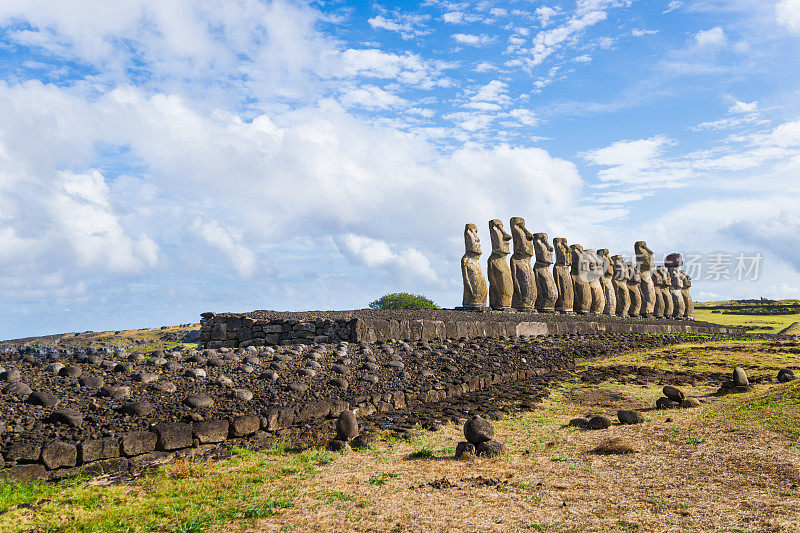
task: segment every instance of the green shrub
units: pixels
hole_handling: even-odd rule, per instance
[[[373,309],[439,309],[439,307],[431,300],[424,296],[406,293],[394,293],[385,295],[369,304],[369,307]]]

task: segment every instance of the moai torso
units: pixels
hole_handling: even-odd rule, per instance
[[[616,255],[611,257],[613,268],[613,277],[612,282],[615,290],[616,298],[616,314],[619,316],[627,317],[630,306],[630,295],[627,284],[628,272],[627,265],[621,255]]]
[[[533,243],[533,235],[526,229],[524,219],[515,216],[510,222],[510,226],[514,250],[510,265],[513,284],[512,307],[518,310],[526,310],[531,311],[535,310],[535,306],[537,294],[537,287],[530,259],[534,256]]]
[[[652,280],[652,270],[654,266],[654,254],[647,246],[646,241],[639,241],[635,243],[635,251],[637,264],[640,274],[641,280],[640,284],[641,302],[641,307],[640,311],[641,315],[647,317],[653,315],[654,311],[656,297],[654,284]]]
[[[571,276],[573,284],[573,289],[574,303],[573,308],[576,313],[581,314],[586,314],[590,312],[592,300],[591,289],[588,280],[589,263],[588,258],[584,255],[582,246],[578,244],[572,244],[570,247],[572,266],[571,264]]]
[[[513,285],[510,268],[506,258],[509,253],[509,242],[512,238],[504,229],[501,221],[496,219],[489,222],[489,228],[492,246],[492,252],[488,260],[487,272],[489,283],[489,304],[492,309],[510,309],[513,291]]]
[[[562,313],[572,314],[574,311],[574,301],[573,284],[571,274],[572,257],[570,249],[565,238],[553,238],[553,247],[555,251],[556,261],[553,271],[554,278],[557,291],[557,298],[555,304],[555,310]]]
[[[591,292],[591,299],[590,314],[599,314],[603,313],[605,306],[605,296],[602,283],[603,273],[603,262],[597,252],[590,250],[585,250],[584,255],[588,256],[589,266],[589,276],[588,280]]]
[[[613,269],[613,265],[609,256],[609,249],[601,249],[597,251],[599,257],[602,261],[602,269],[603,275],[600,280],[602,284],[605,298],[604,314],[609,315],[616,315],[616,294],[612,282],[614,273]]]
[[[681,270],[680,273],[682,280],[682,286],[681,291],[684,303],[684,317],[688,319],[693,319],[693,309],[694,311],[693,301],[689,291],[691,284],[691,278],[685,271]]]
[[[553,248],[549,245],[547,233],[535,233],[533,243],[536,260],[534,269],[537,291],[537,295],[535,307],[540,312],[553,312],[558,294],[558,290],[550,268],[553,263]]]
[[[641,311],[641,303],[642,303],[640,286],[641,282],[641,277],[638,268],[632,263],[628,263],[627,267],[629,276],[627,282],[630,295],[630,302],[629,315],[632,317],[636,317],[640,315]]]
[[[480,241],[477,232],[477,226],[473,224],[466,224],[464,232],[465,246],[465,253],[462,257],[461,261],[463,288],[462,306],[466,308],[482,308],[486,306],[487,294],[487,286],[480,263],[480,256],[482,253]]]
[[[661,288],[661,292],[664,303],[663,317],[668,318],[672,318],[673,316],[674,305],[671,290],[672,279],[668,268],[660,265],[659,270],[662,283]]]
[[[670,278],[671,282],[670,291],[673,305],[672,314],[673,318],[681,319],[684,318],[685,312],[685,302],[682,291],[682,282],[679,267],[669,267]]]
[[[651,272],[651,276],[654,288],[655,299],[653,312],[653,316],[660,318],[664,316],[664,297],[662,288],[663,284],[663,278],[659,268],[653,268]]]

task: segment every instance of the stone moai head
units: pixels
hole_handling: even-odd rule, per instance
[[[569,245],[568,246],[566,238],[553,238],[553,246],[555,250],[556,265],[569,266],[572,264],[572,257]]]
[[[514,254],[523,255],[531,257],[534,255],[533,244],[533,240],[534,236],[525,228],[525,220],[520,217],[513,217],[510,221],[511,232],[513,240]]]
[[[480,255],[482,252],[477,226],[474,224],[466,224],[464,232],[465,248],[466,253],[472,255]]]
[[[683,259],[681,253],[671,253],[665,257],[664,263],[667,268],[680,268],[683,264]]]
[[[636,261],[640,271],[651,271],[654,265],[654,254],[648,247],[645,241],[637,241],[634,246]]]
[[[536,260],[537,263],[552,264],[553,262],[553,255],[552,257],[553,248],[549,243],[547,234],[542,232],[534,233],[534,245]]]
[[[505,232],[502,221],[498,219],[494,219],[489,222],[489,227],[493,253],[509,254],[509,242],[512,238],[512,236]]]
[[[609,256],[609,249],[597,249],[597,254],[603,265],[602,267],[603,275],[606,277],[613,277],[613,264]]]

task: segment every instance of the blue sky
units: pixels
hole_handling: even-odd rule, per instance
[[[0,9],[0,339],[53,332],[144,327],[195,321],[202,311],[286,310],[359,308],[388,291],[422,292],[446,307],[459,305],[463,224],[476,223],[488,251],[488,219],[524,216],[529,228],[597,248],[632,254],[634,241],[644,239],[656,253],[679,251],[697,258],[693,291],[697,300],[754,297],[800,297],[800,254],[795,247],[800,221],[800,0],[753,2],[735,0],[661,1],[610,0],[445,2],[229,1],[145,0],[89,1],[5,0]],[[757,279],[734,279],[738,256],[761,257]]]

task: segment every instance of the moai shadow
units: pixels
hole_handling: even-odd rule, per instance
[[[571,275],[573,286],[573,294],[574,300],[573,309],[577,314],[584,315],[590,312],[592,300],[591,288],[587,279],[587,274],[589,270],[589,264],[588,257],[584,255],[584,251],[582,246],[578,244],[572,244],[570,247],[572,266],[571,264]]]
[[[553,271],[554,280],[557,290],[557,298],[555,304],[555,310],[560,313],[570,314],[574,314],[574,300],[572,276],[571,277],[572,254],[565,238],[553,238],[553,245],[556,261]]]
[[[538,311],[544,313],[551,313],[555,311],[555,305],[559,293],[551,270],[553,263],[553,250],[548,241],[548,237],[546,233],[539,232],[534,235],[534,248],[536,260],[534,267],[534,271],[537,289],[537,297],[535,306]]]
[[[534,311],[537,297],[537,289],[535,277],[531,264],[531,260],[534,254],[533,235],[526,229],[524,219],[520,217],[513,217],[510,221],[510,226],[514,252],[511,258],[510,264],[513,287],[513,292],[511,306],[515,309],[522,311]]]
[[[465,253],[462,257],[461,262],[463,289],[462,307],[466,309],[482,309],[486,307],[487,293],[487,286],[480,263],[480,258],[482,251],[476,224],[466,224],[464,232],[465,248]]]
[[[616,298],[616,315],[623,317],[627,317],[630,306],[630,295],[627,284],[628,272],[627,264],[624,260],[623,256],[619,255],[611,256],[613,267],[613,277],[612,282],[615,290]]]
[[[652,278],[652,270],[654,266],[654,254],[647,246],[646,241],[637,241],[634,246],[637,265],[641,278],[640,285],[641,303],[640,314],[644,317],[649,317],[654,314],[655,298],[656,300],[655,287]]]
[[[616,300],[616,292],[613,285],[613,278],[614,274],[613,265],[609,255],[609,249],[598,249],[597,253],[602,262],[602,271],[603,275],[600,279],[603,289],[605,300],[605,304],[603,313],[607,315],[615,315],[617,303]]]
[[[510,268],[506,258],[509,253],[509,242],[513,238],[504,230],[502,221],[496,219],[489,222],[489,226],[492,248],[492,252],[488,260],[487,272],[489,283],[489,304],[492,309],[499,310],[510,310],[513,291],[513,286]]]

